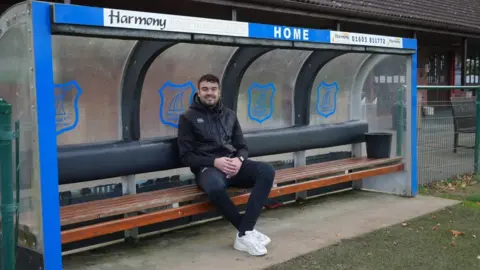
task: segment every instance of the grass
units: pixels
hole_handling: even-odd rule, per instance
[[[420,187],[419,192],[420,194],[440,197],[448,199],[452,199],[456,200],[467,201],[480,202],[480,177],[470,174],[464,174],[466,175],[461,175],[454,178],[447,179],[443,181],[440,181],[430,185]]]
[[[384,229],[356,238],[341,241],[336,245],[321,249],[267,269],[274,270],[323,269],[354,269],[359,270],[392,269],[460,269],[465,270],[472,269],[480,269],[480,206],[475,203],[464,203],[444,210]],[[453,234],[459,234],[456,238]]]
[[[337,244],[268,268],[272,270],[323,269],[353,269],[357,270],[396,269],[436,269],[458,269],[467,270],[480,269],[480,185],[476,177],[466,175],[443,181],[435,185],[420,188],[422,195],[435,196],[464,201],[461,204],[384,229],[373,232],[359,237],[341,241]]]

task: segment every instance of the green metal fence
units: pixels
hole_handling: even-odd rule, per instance
[[[4,100],[0,98],[0,179],[1,183],[0,187],[1,205],[1,231],[2,265],[2,269],[11,269],[12,265],[15,260],[14,251],[14,215],[15,211],[13,185],[13,179],[12,170],[13,166],[12,149],[13,136],[11,123],[12,111],[12,106]]]
[[[0,97],[0,189],[0,203],[1,233],[0,237],[1,247],[0,260],[2,269],[7,270],[14,270],[15,268],[17,246],[18,242],[19,221],[20,177],[20,172],[19,153],[20,149],[19,132],[19,121],[15,121],[15,129],[12,131],[12,105]],[[12,159],[15,153],[15,164]],[[16,172],[14,178],[13,171]],[[13,149],[13,142],[15,147]]]
[[[418,120],[418,160],[419,184],[423,185],[457,176],[461,174],[479,172],[479,166],[480,138],[478,129],[480,118],[480,86],[418,86],[418,106],[420,110]]]

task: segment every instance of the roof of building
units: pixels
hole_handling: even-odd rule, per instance
[[[246,2],[272,6],[290,7],[299,10],[313,11],[355,18],[363,18],[369,20],[386,21],[430,28],[438,28],[446,30],[474,33],[480,33],[480,0],[248,0],[241,0],[241,2]]]

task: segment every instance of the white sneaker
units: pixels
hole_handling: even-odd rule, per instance
[[[271,241],[271,239],[266,235],[260,232],[255,229],[254,228],[253,233],[258,242],[264,246],[267,246]]]
[[[267,254],[267,249],[263,245],[259,243],[253,231],[247,231],[244,236],[240,237],[237,232],[237,234],[236,239],[234,244],[234,248],[237,250],[246,252],[253,256],[262,256],[266,254]]]

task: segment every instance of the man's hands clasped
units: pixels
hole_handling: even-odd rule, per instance
[[[227,175],[227,178],[235,176],[239,171],[241,167],[242,163],[239,158],[235,158],[221,157],[223,158],[219,158],[215,159],[214,164],[215,167],[223,172]]]

